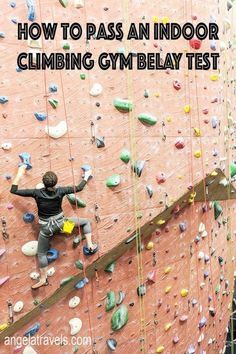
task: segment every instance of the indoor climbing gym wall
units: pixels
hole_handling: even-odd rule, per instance
[[[0,248],[0,353],[48,354],[91,353],[131,353],[200,354],[233,353],[233,326],[232,303],[234,290],[236,189],[234,181],[236,174],[235,134],[236,54],[236,3],[232,0],[103,1],[77,0],[2,0],[0,15],[0,120],[1,153],[0,166],[1,189],[0,206],[1,227]],[[57,172],[59,186],[76,185],[89,164],[94,175],[83,191],[63,198],[63,209],[66,216],[88,217],[92,223],[93,239],[99,246],[98,252],[90,257],[83,254],[84,239],[78,244],[75,235],[59,234],[52,238],[48,254],[49,266],[48,273],[49,285],[34,291],[30,289],[39,275],[37,260],[38,219],[36,205],[32,198],[22,198],[9,193],[19,163],[27,164],[27,171],[20,183],[21,188],[36,188],[46,170]],[[208,52],[220,52],[219,70],[189,70],[185,58],[179,70],[102,70],[97,67],[93,70],[20,70],[15,59],[20,52],[41,53],[84,53],[90,51],[97,58],[100,52],[119,53],[156,52],[164,59],[167,53]],[[176,41],[134,40],[96,40],[96,34],[89,42],[84,39],[62,41],[59,34],[52,40],[17,40],[17,23],[41,23],[80,23],[83,29],[89,21],[99,27],[99,23],[122,22],[126,30],[131,23],[170,23],[217,23],[219,27],[219,40],[187,41],[182,38]],[[30,343],[9,341],[13,338],[26,338]],[[81,237],[81,229],[76,233]]]

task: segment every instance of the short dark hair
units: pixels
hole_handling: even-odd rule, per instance
[[[50,188],[54,187],[57,183],[58,179],[56,174],[55,173],[51,171],[47,171],[43,176],[42,180],[46,188]]]

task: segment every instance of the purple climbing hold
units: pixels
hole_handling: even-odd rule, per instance
[[[173,339],[173,343],[176,344],[179,342],[179,337],[176,335]]]
[[[9,276],[5,276],[7,277],[0,278],[0,286],[1,286],[8,281],[10,277]]]
[[[179,228],[181,232],[182,232],[186,231],[187,227],[187,226],[186,222],[183,222],[179,224]]]
[[[200,320],[198,325],[199,329],[203,328],[206,324],[207,323],[207,319],[204,317],[202,317],[201,320]]]
[[[27,166],[26,170],[27,169],[28,170],[32,169],[31,159],[31,155],[29,153],[25,152],[24,152],[20,154],[19,155],[19,156],[22,162],[23,163],[18,166],[21,166],[22,164]]]
[[[0,258],[6,251],[6,250],[2,248],[1,250],[0,248]]]

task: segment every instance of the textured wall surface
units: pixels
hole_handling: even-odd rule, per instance
[[[111,71],[94,70],[90,71],[16,71],[16,57],[18,53],[30,50],[27,41],[17,41],[17,22],[26,22],[28,13],[25,0],[17,0],[14,8],[9,1],[1,5],[0,30],[4,32],[0,39],[0,67],[1,73],[0,96],[8,97],[8,102],[0,104],[0,142],[13,144],[10,150],[2,149],[0,162],[1,178],[1,217],[5,217],[9,236],[8,240],[0,239],[0,248],[7,250],[0,258],[0,277],[10,276],[9,280],[0,287],[1,305],[1,324],[8,321],[7,300],[24,301],[24,308],[15,318],[22,316],[35,306],[33,302],[35,298],[41,300],[52,293],[59,285],[60,280],[76,272],[73,261],[83,258],[81,247],[72,250],[72,236],[57,235],[51,245],[60,251],[60,258],[53,265],[56,271],[48,286],[33,294],[30,289],[33,282],[28,275],[37,269],[36,257],[25,257],[20,250],[24,243],[37,239],[38,230],[37,221],[28,225],[21,219],[25,212],[37,213],[33,200],[15,197],[9,193],[11,182],[6,176],[14,176],[23,150],[31,154],[33,167],[22,180],[22,187],[33,187],[39,183],[44,172],[52,168],[58,175],[60,185],[70,185],[80,179],[82,165],[86,163],[92,165],[94,177],[79,195],[86,203],[86,208],[76,210],[64,199],[64,214],[88,217],[93,221],[93,237],[99,245],[99,253],[91,259],[84,259],[86,265],[110,250],[136,228],[135,215],[139,214],[138,226],[145,224],[194,184],[216,167],[222,168],[228,177],[230,164],[235,162],[234,137],[235,95],[235,49],[234,6],[228,10],[226,1],[168,1],[163,2],[131,1],[116,2],[86,1],[83,8],[76,9],[72,0],[63,8],[59,1],[36,0],[36,22],[78,22],[83,26],[88,22],[122,22],[127,25],[128,21],[152,23],[165,17],[182,24],[188,21],[195,23],[206,22],[213,18],[220,27],[220,41],[215,44],[221,54],[219,71],[189,71],[184,60],[179,71]],[[171,220],[168,231],[152,237],[157,258],[155,283],[147,286],[147,292],[142,305],[145,311],[146,352],[151,353],[163,344],[165,353],[184,353],[190,344],[196,345],[196,352],[218,353],[222,349],[229,316],[230,293],[233,283],[234,235],[233,204],[222,202],[223,210],[219,226],[211,210],[203,215],[200,203],[190,206],[178,220]],[[139,353],[140,312],[136,290],[139,283],[135,249],[119,260],[111,281],[108,274],[99,274],[99,283],[93,280],[82,290],[77,292],[82,301],[74,311],[68,308],[68,298],[43,313],[37,320],[41,325],[40,334],[69,336],[69,318],[80,317],[84,323],[80,335],[91,335],[96,341],[95,349],[100,353],[107,353],[105,340],[110,337],[110,314],[104,312],[104,297],[109,290],[124,290],[127,294],[124,302],[129,308],[130,319],[127,326],[114,336],[118,342],[117,353]],[[187,41],[105,41],[91,40],[88,44],[84,38],[77,41],[69,40],[72,52],[83,52],[88,48],[96,58],[103,51],[115,52],[119,50],[163,53],[192,51]],[[141,176],[134,178],[130,161],[127,165],[119,159],[122,149],[129,149],[133,159],[146,161]],[[45,127],[57,125],[61,121],[67,121],[68,131],[61,139],[52,139],[45,132]],[[131,99],[135,106],[131,114],[118,112],[112,104],[115,98]],[[63,52],[60,30],[54,41],[43,41],[42,52]],[[144,279],[152,267],[152,250],[143,252],[142,266]],[[155,126],[145,126],[136,118],[142,112],[158,118]],[[208,236],[198,244],[193,243],[201,221],[205,223]],[[114,173],[121,175],[121,183],[112,190],[104,182]],[[105,147],[100,148],[92,141],[91,121],[94,125],[95,137],[105,137]],[[210,255],[213,249],[217,250],[207,264],[198,260],[199,250]],[[102,84],[103,92],[94,98],[89,93],[95,83]],[[52,348],[55,353],[71,353],[73,345]],[[47,119],[41,123],[34,117],[35,112],[47,112]],[[198,323],[204,315],[208,325],[199,332]],[[59,99],[59,106],[54,110],[48,102],[50,98]],[[200,51],[211,51],[209,40],[204,40]],[[184,149],[176,149],[176,138],[184,138]],[[180,234],[178,222],[187,222],[187,231]],[[209,317],[208,305],[214,307],[217,313],[214,318]],[[52,349],[34,346],[38,353],[48,353]],[[51,82],[58,86],[58,93],[48,92]],[[188,314],[188,321],[180,326],[179,316]],[[179,291],[186,287],[189,291],[188,297],[182,298]],[[173,86],[173,80],[180,80],[181,88],[178,92]],[[165,173],[166,182],[158,184],[157,177]],[[1,346],[1,353],[12,352],[12,347]],[[153,197],[149,198],[146,185],[152,185]],[[171,343],[175,334],[181,339],[176,346]],[[202,332],[206,336],[198,347],[197,341]],[[95,204],[98,208],[99,222],[95,221]],[[166,266],[172,267],[171,273],[163,275]],[[81,353],[91,352],[91,347],[79,349]],[[189,113],[184,112],[184,105],[192,105]],[[165,286],[172,286],[171,292],[165,295]],[[221,267],[218,261],[220,255],[226,263]],[[172,323],[171,329],[165,332],[164,325]],[[201,136],[194,135],[194,128],[200,129]],[[209,276],[204,281],[203,270],[209,271]],[[215,294],[215,288],[221,282],[220,293]],[[190,305],[193,298],[198,300],[197,306]],[[199,149],[201,153],[200,159],[194,156]],[[85,80],[81,80],[80,73],[85,73]],[[226,241],[227,234],[231,234],[231,241]],[[193,256],[189,255],[191,243]],[[212,338],[213,344],[207,345]]]

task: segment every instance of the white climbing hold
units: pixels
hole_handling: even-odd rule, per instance
[[[33,39],[29,37],[28,40],[28,45],[30,48],[34,48],[41,49],[42,47],[42,42],[40,38],[36,40]]]
[[[80,331],[82,327],[82,323],[81,319],[77,318],[72,318],[69,322],[69,323],[71,330],[70,334],[73,335],[75,335]]]
[[[229,180],[228,182],[227,178],[223,178],[223,179],[219,181],[219,184],[224,186],[225,187],[229,185]]]
[[[36,272],[31,272],[30,274],[30,278],[33,280],[37,280],[40,276],[40,274]]]
[[[205,231],[205,224],[201,222],[199,226],[199,231],[198,229],[199,233],[201,233]]]
[[[72,297],[69,301],[69,306],[70,308],[74,308],[79,305],[80,301],[80,298],[77,296]]]
[[[55,273],[55,269],[56,268],[52,267],[48,269],[47,272],[47,276],[53,276]]]
[[[37,354],[37,352],[33,349],[34,348],[29,345],[28,345],[24,348],[23,353],[24,354]]]
[[[200,260],[204,258],[204,252],[200,251],[198,255],[198,259]]]
[[[231,22],[229,18],[225,18],[224,21],[224,30],[227,32],[231,27]]]
[[[8,142],[4,143],[1,145],[2,146],[0,147],[4,150],[10,150],[12,148],[12,144]]]
[[[58,125],[54,126],[46,126],[45,128],[45,132],[51,137],[55,139],[57,139],[61,137],[66,134],[67,130],[67,126],[66,121],[61,121]]]
[[[220,44],[220,51],[222,52],[226,50],[226,46],[225,42],[221,41]]]
[[[198,340],[198,343],[201,343],[204,339],[204,333],[203,333],[199,336]]]
[[[38,241],[30,241],[26,243],[22,246],[22,248],[21,249],[23,254],[27,256],[35,256],[37,253],[38,245]]]
[[[16,302],[13,308],[14,312],[18,313],[23,309],[24,305],[25,304],[21,301],[17,301],[19,302]]]
[[[84,0],[74,0],[74,4],[75,8],[83,8],[84,6]]]
[[[90,93],[91,96],[95,97],[101,94],[103,89],[101,85],[102,84],[97,83],[95,84],[94,84],[92,88],[89,93]]]

